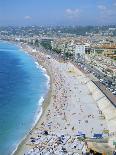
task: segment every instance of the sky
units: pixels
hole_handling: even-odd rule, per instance
[[[85,25],[99,25],[116,24],[116,0],[0,0],[0,25],[6,26],[9,25],[17,25],[21,26],[30,25]]]

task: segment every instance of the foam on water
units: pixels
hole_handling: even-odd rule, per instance
[[[38,109],[34,118],[35,121],[34,121],[30,130],[30,132],[39,120],[41,116],[43,111],[42,108],[42,104],[44,100],[44,96],[43,98],[42,96],[38,102]],[[12,151],[11,155],[13,155],[17,150],[19,145],[26,137],[28,133],[18,142],[20,143],[17,143],[16,148]]]
[[[36,62],[34,62],[34,59],[26,53],[22,52],[21,53],[22,49],[20,49],[14,45],[6,42],[0,42],[0,118],[1,116],[0,125],[0,155],[3,154],[9,154],[14,153],[17,148],[18,144],[24,139],[27,134],[37,122],[39,119],[42,113],[42,104],[44,100],[44,98],[48,91],[48,87],[50,79],[45,69]]]
[[[50,78],[48,74],[47,73],[46,69],[42,66],[36,61],[35,63],[37,68],[40,68],[43,72],[44,74],[47,79],[47,85],[49,89],[50,83]]]

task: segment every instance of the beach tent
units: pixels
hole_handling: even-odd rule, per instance
[[[82,131],[78,131],[77,134],[77,136],[84,137],[85,137],[86,134]]]
[[[103,135],[101,134],[97,134],[95,133],[93,137],[94,138],[99,139],[103,138]]]

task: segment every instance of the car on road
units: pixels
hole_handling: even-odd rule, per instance
[[[114,95],[116,95],[116,90],[115,90],[111,93]]]
[[[104,80],[102,79],[100,79],[101,84]]]

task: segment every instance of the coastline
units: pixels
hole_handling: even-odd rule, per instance
[[[52,67],[56,67],[58,64],[58,66],[57,70],[53,72],[53,70],[51,70],[56,68],[50,68],[49,63],[49,60],[50,62],[52,58],[49,58],[47,54],[42,53],[38,51],[36,51],[30,47],[29,47],[25,49],[25,47],[21,47],[25,50],[24,51],[30,52],[27,54],[29,54],[33,57],[34,57],[37,62],[46,69],[48,76],[49,74],[50,80],[50,87],[47,95],[46,96],[42,105],[42,114],[40,118],[34,127],[25,138],[19,145],[17,149],[14,154],[15,155],[22,155],[24,154],[26,149],[31,147],[26,144],[30,141],[30,137],[32,136],[32,138],[35,134],[34,132],[40,128],[44,129],[45,128],[41,127],[43,122],[45,121],[47,123],[49,122],[47,121],[46,121],[48,113],[49,109],[52,110],[53,106],[54,103],[52,103],[54,99],[53,98],[55,95],[54,91],[56,91],[54,87],[56,81],[54,79],[54,74],[58,74],[57,71],[62,74],[63,74],[62,69],[61,71],[59,67],[64,67],[69,70],[68,73],[67,72],[65,73],[66,75],[60,75],[65,77],[66,76],[67,80],[65,82],[67,82],[68,78],[67,79],[67,73],[68,75],[73,81],[71,81],[71,86],[74,85],[74,89],[73,87],[71,91],[77,91],[75,87],[75,83],[72,82],[78,82],[73,79],[74,76],[75,78],[77,77],[81,87],[83,87],[83,84],[86,84],[89,79],[85,77],[82,73],[71,64],[69,63],[60,64],[59,62],[54,62],[52,65]],[[93,110],[92,114],[95,113],[98,115],[96,112],[96,107],[95,103],[94,105],[93,104],[95,101],[92,101]],[[74,102],[77,102],[80,103],[80,99],[79,96],[75,97],[73,96],[73,100],[75,98]],[[73,103],[73,106],[75,106],[77,109],[80,108],[81,112],[83,111],[82,107],[78,107],[84,105],[76,105]],[[59,133],[62,128],[64,127],[59,127],[61,128],[60,130],[55,128],[54,129],[52,132],[55,131],[55,134]],[[66,131],[66,133],[71,133],[73,136],[74,132],[73,130],[72,132],[73,125],[70,130]],[[72,110],[73,114],[72,115],[75,115],[74,108],[74,107],[68,107]],[[89,97],[91,94],[89,91],[87,88],[88,93],[87,91],[86,97]],[[97,119],[99,118],[94,118],[95,116],[92,118],[94,119],[100,123],[102,121]],[[84,88],[78,88],[80,89],[79,92],[81,96],[81,91],[83,91],[82,89],[86,89]],[[98,127],[94,124],[95,129],[97,132],[98,128]],[[63,85],[61,84],[65,81],[62,82],[62,76],[59,84]],[[70,96],[73,95],[71,92],[68,92],[68,97],[70,94]],[[68,90],[66,86],[63,86],[63,89],[67,89],[64,91]],[[107,123],[105,121],[103,127],[107,128],[105,124]],[[89,112],[90,109],[89,108],[86,115],[88,116]],[[84,130],[86,123],[82,127],[83,131]],[[80,112],[77,116],[77,120],[80,114]],[[89,128],[88,134],[90,135],[90,130]],[[70,102],[73,102],[73,101],[69,98]],[[72,122],[75,123],[73,119],[74,118],[72,118]],[[58,125],[60,122],[62,125],[61,119],[59,123],[58,121]],[[42,60],[40,59],[44,57],[45,59]],[[62,99],[64,100],[65,95]],[[45,60],[48,61],[48,62],[45,62]],[[61,103],[61,107],[62,105],[63,103]],[[66,112],[67,111],[63,112],[66,113]],[[65,119],[67,119],[66,118],[62,118]],[[83,120],[86,121],[86,119]],[[56,66],[53,65],[55,64]],[[60,97],[59,94],[58,96]],[[63,102],[65,103],[66,101]],[[38,60],[39,58],[39,62]],[[45,64],[47,63],[47,65]],[[58,91],[57,93],[59,93]],[[69,106],[71,106],[70,104]],[[86,106],[85,104],[84,106]],[[86,108],[88,108],[87,106]],[[65,115],[63,116],[65,117]],[[74,116],[70,116],[72,117]],[[66,129],[62,129],[64,130]],[[101,128],[100,130],[102,130]],[[61,131],[63,132],[65,131]],[[25,146],[26,148],[25,150]],[[68,84],[69,86],[69,83]],[[53,113],[54,115],[54,112]],[[79,123],[80,125],[80,122]],[[49,129],[48,130],[49,132]]]
[[[38,125],[42,118],[42,116],[44,113],[50,102],[51,95],[52,89],[52,81],[53,83],[52,77],[48,69],[41,61],[39,63],[37,59],[36,61],[36,57],[34,57],[32,52],[27,50],[26,48],[21,45],[16,43],[17,42],[10,42],[17,45],[15,46],[17,46],[25,52],[30,56],[35,59],[35,63],[37,62],[39,64],[35,64],[44,71],[42,72],[45,72],[46,75],[44,76],[48,76],[49,80],[48,78],[48,84],[47,82],[48,86],[48,91],[45,95],[41,104],[41,106],[40,104],[37,106],[40,106],[40,111],[39,110],[38,115],[40,115],[38,119],[37,118],[39,116],[36,116],[36,117],[37,121],[33,124],[31,129],[30,130],[25,136],[19,143],[16,148],[12,153],[12,155],[15,155],[20,152],[20,148],[24,145],[29,136],[30,133],[33,132],[34,128],[35,130],[37,126]]]
[[[43,75],[44,74],[46,78],[47,79],[45,83],[46,87],[46,89],[45,94],[43,90],[41,97],[42,96],[39,100],[38,98],[37,104],[37,108],[34,114],[34,118],[32,123],[31,124],[30,128],[28,128],[28,132],[30,130],[31,132],[39,120],[42,114],[44,107],[42,104],[44,101],[42,100],[48,96],[48,94],[50,87],[50,79],[48,75],[47,71],[41,64],[36,62],[36,60],[34,61],[36,68],[40,68],[40,69]],[[27,133],[23,136],[25,137],[21,137],[19,142],[19,139],[16,144],[13,145],[15,146],[11,148],[11,149],[9,153],[10,154],[14,154],[14,153],[17,149],[17,148],[27,136],[29,133]],[[7,41],[2,41],[0,42],[11,44],[14,46],[16,46],[21,49],[21,48],[18,43],[18,46],[16,43]],[[14,151],[12,148],[16,149]],[[31,55],[29,56],[31,57],[33,56]],[[23,49],[22,52],[24,52]],[[27,54],[29,55],[29,53]]]

